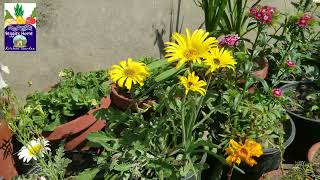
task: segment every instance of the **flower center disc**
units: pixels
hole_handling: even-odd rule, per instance
[[[220,60],[218,58],[214,58],[214,62],[216,65],[220,65]]]
[[[42,148],[43,147],[39,144],[32,146],[29,150],[30,154],[35,155],[39,153]]]
[[[187,86],[190,87],[194,84],[192,82],[188,82]]]
[[[126,75],[124,76],[131,77],[135,74],[135,70],[130,68],[126,68],[128,69],[125,69],[124,73]]]
[[[184,56],[188,59],[194,59],[197,54],[197,51],[193,49],[189,49],[184,52]]]

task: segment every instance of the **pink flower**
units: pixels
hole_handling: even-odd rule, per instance
[[[238,45],[240,38],[238,35],[233,35],[232,34],[224,36],[220,42],[219,43],[220,46],[225,46],[234,47]]]
[[[291,60],[287,60],[287,62],[286,62],[289,68],[290,67],[291,68],[296,66],[296,63],[295,62]]]
[[[253,7],[250,9],[250,13],[252,17],[259,21],[263,24],[267,24],[271,23],[275,14],[276,10],[274,7],[268,6],[263,6],[261,7]]]
[[[303,16],[298,19],[296,23],[299,27],[304,28],[308,27],[313,19],[313,16],[306,14],[303,15]]]
[[[250,8],[250,12],[251,16],[255,16],[258,11],[259,10],[255,7],[251,7],[253,8]]]
[[[255,19],[260,20],[261,20],[264,14],[261,12],[257,12],[255,15]]]
[[[274,88],[272,91],[273,95],[276,97],[281,97],[283,95],[282,90],[278,88]]]
[[[262,20],[263,25],[264,24],[267,24],[272,22],[272,15],[270,14],[265,14]]]

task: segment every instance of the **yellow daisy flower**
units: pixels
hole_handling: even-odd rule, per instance
[[[218,48],[214,48],[210,50],[210,54],[208,55],[204,61],[204,64],[208,66],[209,66],[209,68],[207,72],[207,74],[216,70],[216,69],[223,68],[229,68],[234,69],[237,63],[234,59],[231,52],[231,51],[223,49],[225,48],[220,49]]]
[[[188,77],[180,76],[179,75],[180,82],[185,88],[185,94],[187,95],[190,89],[192,91],[198,92],[202,95],[204,96],[206,92],[207,91],[203,88],[202,87],[207,85],[207,83],[205,81],[201,80],[199,80],[199,77],[195,75],[195,72],[190,73],[189,71],[188,73]]]
[[[165,48],[166,55],[164,57],[168,58],[168,62],[170,62],[178,60],[176,67],[177,68],[181,67],[184,64],[189,61],[191,61],[194,63],[202,63],[202,59],[206,57],[208,53],[208,52],[211,48],[216,47],[217,40],[213,37],[209,37],[209,33],[201,29],[195,30],[190,36],[190,32],[188,28],[187,27],[186,32],[187,35],[176,33],[172,34],[172,39],[176,41],[177,42],[166,42],[165,44],[169,45]]]
[[[131,84],[135,84],[139,83],[141,87],[142,86],[144,85],[144,81],[146,80],[149,75],[149,70],[147,66],[143,63],[137,62],[133,60],[129,57],[127,61],[121,61],[119,64],[121,65],[113,65],[110,70],[109,73],[110,77],[113,82],[117,84],[121,87],[125,86],[129,91],[133,85]]]
[[[252,167],[254,165],[258,163],[251,157],[259,157],[263,154],[262,147],[260,144],[252,140],[247,140],[246,139],[245,144],[240,144],[235,141],[232,138],[229,142],[229,148],[228,146],[225,150],[228,155],[230,155],[226,158],[226,162],[230,165],[234,164],[238,164],[238,165],[242,162],[240,161],[245,161],[246,163],[247,164]]]

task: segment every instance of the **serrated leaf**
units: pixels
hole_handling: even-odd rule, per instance
[[[92,142],[100,145],[106,149],[107,151],[118,152],[118,150],[113,147],[111,147],[110,143],[107,142],[113,141],[115,145],[115,147],[117,147],[118,141],[118,139],[108,136],[106,133],[100,132],[93,132],[88,135],[87,139]]]

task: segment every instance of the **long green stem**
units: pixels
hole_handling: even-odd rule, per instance
[[[256,37],[253,45],[252,50],[250,57],[250,61],[252,62],[254,54],[257,44],[260,34],[261,33],[263,28],[262,27],[264,26],[260,25],[259,24],[258,29],[257,36]]]
[[[287,22],[288,20],[286,16],[285,20],[283,30],[280,37],[282,37],[284,34],[287,28]],[[280,38],[279,37],[275,43],[276,44],[279,42]]]
[[[181,116],[182,120],[182,130],[183,146],[185,151],[187,150],[186,135],[185,120],[185,110],[184,106],[186,102],[186,95],[184,95],[182,101],[183,106],[182,107],[181,112],[182,118]]]

